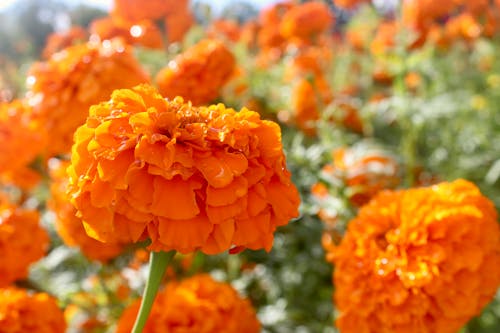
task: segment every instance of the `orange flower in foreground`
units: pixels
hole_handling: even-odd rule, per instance
[[[303,39],[308,39],[326,31],[331,27],[334,21],[334,17],[330,12],[328,7],[324,2],[318,1],[310,1],[294,7],[285,13],[280,24],[280,33],[286,38],[297,37]]]
[[[118,244],[100,242],[88,236],[85,230],[81,219],[76,216],[76,210],[69,200],[66,195],[67,183],[66,169],[70,162],[51,159],[49,164],[52,181],[50,188],[51,196],[47,203],[49,209],[55,213],[56,217],[56,228],[57,232],[67,246],[75,246],[79,247],[83,254],[90,259],[105,261],[113,258],[120,254],[124,249]]]
[[[177,250],[183,253],[199,250],[210,254],[222,252],[232,247],[271,250],[273,234],[277,226],[284,225],[298,214],[299,196],[287,170],[281,142],[280,128],[276,123],[261,119],[258,113],[244,109],[239,112],[225,108],[222,104],[196,108],[179,97],[171,101],[162,98],[152,86],[142,85],[130,90],[126,89],[114,91],[110,101],[91,107],[88,121],[76,131],[72,155],[72,164],[68,169],[70,180],[69,192],[90,236],[105,242],[135,242],[142,239],[151,239],[151,250]]]
[[[0,289],[0,333],[24,333],[28,332],[47,333],[64,333],[66,329],[66,325],[63,312],[59,309],[56,299],[45,293],[31,293],[26,290],[15,288]]]
[[[44,256],[49,244],[49,238],[46,232],[39,224],[39,216],[37,211],[32,211],[24,210],[8,202],[7,198],[0,194],[0,287],[6,286],[18,279],[23,279],[27,277],[29,265],[40,259]],[[0,323],[0,333],[2,326]],[[0,310],[0,319],[2,317]]]
[[[214,100],[219,94],[221,88],[230,78],[235,68],[235,58],[222,42],[211,39],[204,39],[178,56],[159,72],[156,79],[160,92],[166,97],[172,99],[179,95],[196,105],[200,105],[208,103]]]
[[[169,283],[164,290],[157,295],[150,315],[143,332],[148,333],[161,333],[165,332],[174,333],[256,333],[260,332],[260,324],[257,319],[254,309],[249,301],[241,298],[235,290],[228,284],[216,281],[206,274],[201,274],[182,281]],[[127,333],[131,331],[140,304],[138,300],[123,312],[116,333]]]
[[[147,82],[148,78],[133,55],[131,50],[118,41],[106,41],[102,43],[89,43],[82,45],[73,46],[53,55],[47,62],[37,63],[31,68],[28,79],[29,90],[28,94],[29,102],[33,107],[34,116],[46,125],[46,132],[50,133],[47,151],[48,157],[69,152],[71,146],[73,134],[77,127],[84,123],[91,105],[108,99],[110,94],[114,89],[131,87],[140,83]]]
[[[455,333],[484,307],[494,296],[500,284],[500,231],[493,203],[481,194],[475,185],[464,180],[458,180],[451,183],[441,183],[431,187],[397,191],[383,191],[360,210],[358,216],[349,223],[347,232],[339,246],[333,252],[335,264],[334,282],[335,286],[335,302],[340,313],[336,322],[340,331],[344,333],[396,332],[435,333]]]
[[[10,103],[0,103],[0,142],[3,142],[0,152],[0,179],[13,181],[18,178],[16,175],[21,174],[25,175],[31,173],[27,167],[45,148],[47,140],[45,133],[41,129],[41,124],[30,117],[31,109],[22,101],[16,100]]]

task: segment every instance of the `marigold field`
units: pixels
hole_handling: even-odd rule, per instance
[[[249,1],[109,0],[109,11],[69,1],[18,0],[0,11],[0,333],[321,333],[500,333],[500,0],[315,0]]]

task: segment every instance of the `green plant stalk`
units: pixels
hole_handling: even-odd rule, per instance
[[[159,252],[151,252],[150,259],[149,275],[147,280],[140,307],[132,332],[133,333],[142,333],[144,327],[146,323],[162,279],[166,269],[177,251],[173,251],[165,252],[161,251]]]

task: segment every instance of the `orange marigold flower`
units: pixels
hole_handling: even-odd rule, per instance
[[[131,89],[116,90],[109,101],[91,107],[87,122],[76,131],[72,155],[72,164],[68,169],[70,180],[69,192],[90,236],[105,242],[135,242],[141,239],[151,239],[151,250],[176,250],[187,253],[199,250],[209,254],[223,252],[232,246],[271,250],[275,227],[285,224],[298,213],[299,196],[295,186],[291,183],[282,149],[280,128],[276,123],[261,119],[258,113],[243,108],[239,113],[220,104],[203,107],[194,107],[179,97],[172,100],[165,99],[150,85],[142,85]]]
[[[47,132],[50,133],[47,151],[48,157],[69,152],[71,146],[73,134],[77,127],[84,123],[90,106],[109,98],[109,94],[116,88],[126,88],[148,81],[148,77],[132,54],[132,50],[116,40],[99,43],[90,42],[86,44],[73,46],[53,55],[47,62],[37,63],[31,68],[28,79],[29,90],[28,94],[29,102],[33,107],[34,116],[45,124]]]
[[[39,224],[39,216],[37,211],[24,210],[10,203],[5,196],[0,195],[0,254],[0,287],[6,286],[18,279],[25,279],[28,275],[28,269],[30,265],[44,256],[49,244],[49,238],[47,233]],[[2,326],[0,324],[0,333]]]
[[[4,143],[0,152],[0,178],[8,177],[10,179],[16,179],[15,174],[21,173],[26,173],[27,167],[46,147],[47,137],[41,129],[41,124],[30,117],[31,109],[24,101],[19,100],[15,100],[9,103],[0,103],[0,142]]]
[[[424,333],[428,332],[455,333],[484,307],[494,296],[500,284],[500,231],[495,208],[492,202],[481,194],[475,185],[464,180],[459,180],[449,183],[441,183],[432,187],[395,191],[383,191],[359,211],[358,216],[349,223],[347,232],[339,245],[333,251],[335,264],[334,283],[336,288],[334,298],[340,314],[336,321],[340,331],[346,333],[395,332]]]
[[[177,333],[254,333],[260,332],[260,325],[251,304],[247,299],[243,299],[229,284],[216,281],[207,274],[201,274],[182,281],[169,283],[164,290],[158,293],[143,333],[158,333],[162,332]],[[116,333],[131,332],[141,301],[137,301],[124,311],[119,321]]]
[[[47,39],[45,47],[42,53],[43,58],[49,58],[51,55],[79,42],[87,41],[88,33],[83,27],[75,26],[64,32],[56,32],[49,35]]]
[[[318,108],[319,108],[314,87],[308,79],[301,79],[295,86],[292,94],[294,114],[294,121],[298,128],[300,128],[306,135],[315,135],[316,131],[316,122],[320,116]]]
[[[57,300],[45,293],[31,293],[25,290],[11,287],[11,288],[0,289],[0,333],[24,333],[28,332],[47,333],[64,333],[66,329],[66,325],[63,312],[59,308],[57,304]]]
[[[384,189],[391,189],[397,187],[400,181],[398,163],[392,156],[382,150],[363,144],[359,144],[350,148],[342,148],[336,149],[333,153],[333,166],[331,169],[332,176],[341,178],[347,187],[347,194],[351,202],[357,206],[361,206],[368,202],[375,194]]]
[[[69,164],[69,161],[59,161],[52,158],[49,162],[49,169],[52,182],[50,188],[51,196],[47,203],[49,209],[55,213],[56,217],[55,223],[57,232],[67,246],[74,246],[79,247],[83,254],[87,257],[94,260],[105,261],[115,257],[121,253],[123,249],[121,245],[110,243],[102,243],[88,236],[85,230],[81,219],[76,216],[76,210],[67,197],[66,192],[68,181],[66,174],[66,169]]]
[[[172,0],[150,0],[146,1],[140,0],[114,0],[114,6],[112,10],[112,15],[129,22],[135,22],[145,20],[154,20],[163,18],[178,6],[178,3],[185,3],[188,1]]]
[[[231,52],[222,42],[212,39],[204,39],[181,54],[179,55],[157,74],[156,80],[160,92],[166,97],[172,99],[179,95],[197,105],[205,104],[214,100],[219,94],[220,90],[232,75],[235,68],[235,59]]]
[[[363,3],[368,3],[371,1],[369,0],[333,0],[334,5],[345,9],[352,9],[359,5]]]
[[[302,39],[310,39],[328,30],[332,25],[334,21],[334,17],[330,12],[328,7],[323,1],[309,1],[294,7],[285,13],[280,24],[280,33],[286,38],[296,37]]]
[[[141,46],[154,49],[159,49],[163,48],[163,41],[160,29],[151,21],[130,22],[113,18],[114,17],[103,17],[95,20],[91,22],[89,30],[93,36],[97,36],[101,40],[109,40],[115,38],[121,38],[128,44]]]
[[[190,10],[186,1],[185,6],[180,6],[176,7],[174,11],[165,18],[164,23],[166,30],[168,41],[172,43],[181,41],[194,23],[195,22],[195,18],[193,14]]]

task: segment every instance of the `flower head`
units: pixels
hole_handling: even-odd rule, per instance
[[[76,128],[85,122],[90,106],[109,98],[109,94],[116,88],[127,88],[148,81],[148,77],[134,57],[131,50],[117,40],[98,43],[89,42],[85,44],[73,46],[53,55],[47,62],[37,63],[31,68],[28,79],[29,90],[28,95],[30,104],[33,108],[34,117],[45,124],[47,133],[50,133],[47,151],[47,155],[52,156],[69,152],[71,146],[73,134]]]
[[[187,1],[171,0],[150,0],[146,1],[140,0],[114,0],[114,6],[112,10],[112,15],[124,20],[131,22],[135,22],[145,20],[154,20],[163,18],[177,6],[177,3],[184,3]]]
[[[296,37],[302,39],[310,39],[328,30],[332,25],[334,21],[334,17],[330,12],[328,7],[323,1],[310,1],[294,7],[287,11],[283,17],[280,26],[280,31],[283,37],[287,38]]]
[[[24,210],[10,203],[5,196],[0,196],[0,287],[8,285],[16,280],[28,277],[28,269],[30,265],[44,256],[49,244],[49,238],[46,232],[39,224],[39,216],[37,211]],[[0,333],[2,326],[0,324]]]
[[[14,182],[18,177],[15,175],[29,173],[27,166],[44,150],[47,141],[47,137],[41,129],[41,124],[30,117],[31,108],[22,101],[16,100],[9,103],[0,103],[0,142],[4,143],[0,152],[0,180]]]
[[[235,68],[235,59],[230,50],[226,48],[222,42],[212,39],[204,39],[178,56],[157,74],[156,79],[160,92],[166,97],[172,99],[177,96],[180,96],[196,105],[200,105],[208,103],[214,100],[219,94],[222,87],[230,78]]]
[[[234,289],[228,284],[213,280],[208,274],[194,276],[180,282],[170,282],[165,289],[157,295],[149,318],[143,333],[158,333],[162,332],[179,333],[254,333],[260,332],[260,324],[257,319],[255,312],[248,300],[242,299]],[[130,332],[140,304],[138,300],[125,310],[118,324],[117,333]]]
[[[88,236],[82,223],[81,219],[76,216],[76,208],[70,203],[66,194],[67,182],[66,169],[69,164],[67,161],[59,161],[51,159],[49,164],[52,183],[50,187],[51,196],[47,203],[49,209],[55,213],[56,217],[55,223],[57,232],[67,246],[75,246],[79,247],[83,254],[87,257],[94,260],[106,261],[119,255],[123,250],[121,245],[114,243],[103,243]]]
[[[358,216],[349,223],[347,231],[339,246],[335,248],[333,253],[335,265],[334,282],[336,287],[335,300],[340,314],[336,322],[342,332],[368,333],[373,332],[430,332],[451,333],[456,332],[483,308],[493,297],[500,284],[500,231],[494,204],[481,194],[475,185],[464,180],[459,180],[449,183],[441,183],[432,187],[395,191],[382,191],[359,211]]]
[[[48,333],[64,333],[66,329],[66,325],[63,312],[59,309],[56,299],[45,293],[29,293],[24,289],[10,288],[0,289],[0,333],[23,333],[27,332]]]
[[[87,122],[76,131],[72,155],[72,164],[68,169],[70,177],[69,193],[88,234],[104,242],[132,242],[150,238],[152,250],[177,250],[184,253],[200,250],[206,253],[219,253],[232,247],[271,250],[275,227],[285,224],[298,214],[299,195],[291,181],[282,149],[280,128],[276,123],[261,119],[258,113],[244,109],[237,112],[220,104],[207,107],[194,107],[179,97],[172,100],[165,99],[151,86],[143,85],[130,89],[115,90],[110,101],[91,107]]]

